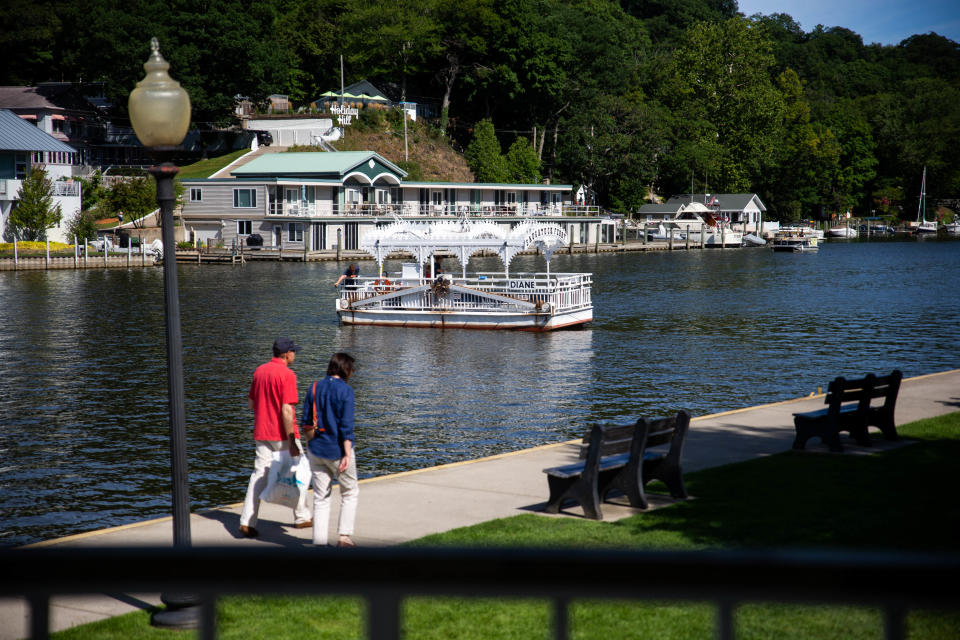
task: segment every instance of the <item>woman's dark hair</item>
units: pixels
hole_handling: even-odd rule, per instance
[[[354,371],[354,365],[355,359],[349,354],[342,352],[338,352],[332,356],[327,368],[326,374],[329,376],[338,376],[344,380],[348,380]]]
[[[348,271],[352,274],[356,275],[357,274],[359,270],[357,264],[353,263],[348,266]]]

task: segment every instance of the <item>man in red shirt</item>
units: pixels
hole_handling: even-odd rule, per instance
[[[273,453],[282,450],[286,442],[291,456],[295,457],[301,454],[298,431],[295,418],[295,408],[298,398],[296,375],[289,367],[294,361],[298,347],[290,338],[277,338],[273,345],[273,358],[256,369],[250,389],[248,399],[249,408],[254,412],[254,438],[256,446],[255,467],[250,479],[240,518],[240,534],[245,537],[257,537],[259,533],[256,528],[261,494],[266,487]],[[312,526],[311,511],[303,500],[295,509],[295,528],[308,528]]]

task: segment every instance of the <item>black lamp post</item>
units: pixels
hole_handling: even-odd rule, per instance
[[[188,474],[187,472],[182,347],[173,219],[175,199],[174,178],[179,169],[171,162],[165,161],[148,169],[156,181],[162,229],[169,406],[172,484],[173,528],[174,547],[187,548],[191,546]],[[168,64],[160,54],[157,38],[151,40],[151,56],[144,65],[147,75],[129,95],[129,115],[137,137],[158,161],[170,156],[182,141],[190,123],[190,100],[185,90],[167,74]],[[199,598],[192,594],[165,594],[161,596],[167,608],[151,617],[155,626],[184,629],[197,628],[199,621]]]

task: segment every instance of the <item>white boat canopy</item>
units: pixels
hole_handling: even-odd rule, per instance
[[[386,256],[395,251],[403,251],[415,254],[421,264],[433,259],[436,250],[453,253],[459,258],[465,278],[467,263],[470,257],[479,252],[494,252],[501,258],[509,275],[509,264],[517,254],[535,247],[543,253],[546,259],[548,273],[551,256],[556,249],[568,245],[568,234],[559,224],[524,220],[509,230],[495,223],[475,220],[463,217],[455,221],[416,222],[395,217],[395,222],[365,235],[358,247],[374,256],[381,272]]]

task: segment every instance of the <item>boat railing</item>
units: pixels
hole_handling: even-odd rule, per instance
[[[362,276],[341,287],[340,299],[351,304],[384,296],[373,308],[470,310],[477,311],[529,311],[531,303],[537,309],[564,311],[591,307],[592,273],[525,273],[506,275],[502,273],[478,273],[464,278],[445,274],[437,279],[417,278],[404,278],[399,274],[386,274],[380,277]],[[425,286],[417,294],[390,296],[385,295]],[[473,291],[449,290],[450,285]]]

